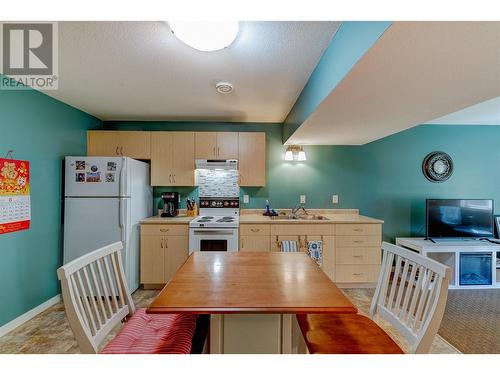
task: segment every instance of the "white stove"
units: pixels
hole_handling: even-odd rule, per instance
[[[237,228],[239,227],[239,218],[234,216],[221,216],[199,216],[195,219],[190,222],[190,227],[193,228],[204,228],[202,227],[209,228],[218,228],[222,227]]]
[[[200,215],[190,222],[189,227],[189,254],[196,251],[238,251],[239,205],[239,198],[200,198],[199,207],[200,205]]]

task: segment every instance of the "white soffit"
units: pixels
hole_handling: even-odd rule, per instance
[[[292,136],[286,143],[328,145],[358,145],[367,143],[481,102],[500,96],[500,22],[395,22],[382,36],[379,40],[362,58],[344,79]]]
[[[427,124],[454,125],[500,125],[500,97],[498,97],[493,99],[477,104],[427,122]]]
[[[105,120],[179,120],[269,122],[282,122],[293,105],[341,22],[240,22],[240,31],[234,43],[224,50],[209,52],[198,51],[184,44],[172,34],[167,22],[59,22],[59,89],[47,94]],[[222,95],[216,92],[215,83],[226,80],[235,86],[232,94]]]

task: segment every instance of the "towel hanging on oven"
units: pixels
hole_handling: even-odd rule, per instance
[[[308,247],[307,245],[309,255],[321,268],[322,264],[322,241],[320,240],[311,240],[313,241],[308,241]]]
[[[298,250],[298,246],[297,241],[290,241],[286,240],[288,241],[282,241],[280,242],[281,252],[297,252]]]

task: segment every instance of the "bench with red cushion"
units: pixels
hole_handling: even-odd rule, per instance
[[[297,315],[298,322],[310,354],[401,354],[405,353],[401,349],[387,333],[368,317],[357,314],[310,314],[306,315]]]
[[[196,322],[199,315],[185,314],[147,314],[145,309],[137,309],[134,315],[129,319],[121,330],[104,348],[101,352],[103,354],[189,354],[191,350],[192,341],[196,328]]]

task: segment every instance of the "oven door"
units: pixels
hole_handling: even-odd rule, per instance
[[[190,228],[189,243],[189,254],[196,251],[238,251],[238,228]]]

